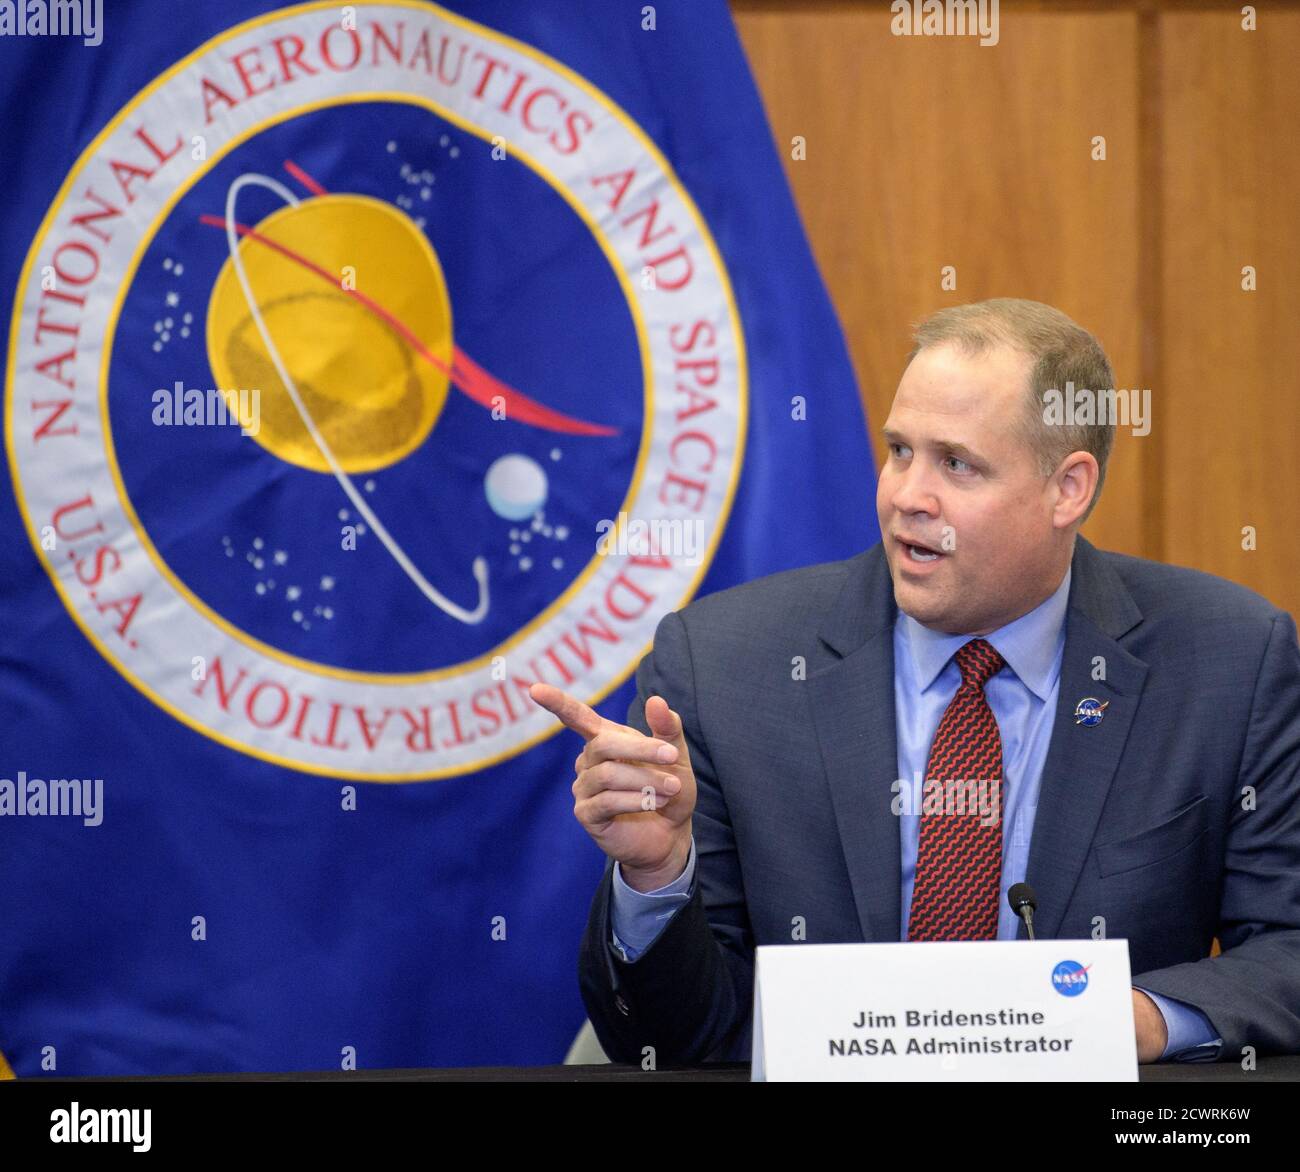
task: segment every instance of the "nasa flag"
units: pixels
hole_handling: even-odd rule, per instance
[[[0,83],[9,120],[0,284],[8,324],[4,406],[8,487],[0,504],[0,892],[0,1050],[18,1076],[558,1063],[584,1019],[576,977],[578,943],[604,858],[572,816],[575,738],[526,696],[536,679],[560,686],[624,721],[637,667],[662,616],[697,595],[798,565],[850,556],[875,541],[871,451],[843,340],[799,225],[776,151],[724,0],[306,4],[208,3],[43,4],[0,4]]]

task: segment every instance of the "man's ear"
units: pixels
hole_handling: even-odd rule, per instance
[[[1076,451],[1065,457],[1054,474],[1053,479],[1057,489],[1057,497],[1053,512],[1053,523],[1057,528],[1065,529],[1079,521],[1087,511],[1096,491],[1099,478],[1099,467],[1094,455],[1084,451]]]

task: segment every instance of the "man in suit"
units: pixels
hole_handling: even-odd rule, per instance
[[[1248,590],[1202,573],[1102,551],[1077,535],[1103,484],[1115,422],[1063,423],[1046,408],[1053,390],[1115,387],[1098,341],[1060,312],[1035,302],[1002,299],[939,311],[920,325],[884,431],[890,449],[876,492],[882,542],[851,559],[782,573],[702,598],[661,620],[625,725],[615,724],[560,690],[536,683],[531,694],[586,741],[575,765],[575,815],[610,858],[594,898],[579,964],[581,991],[597,1035],[611,1059],[638,1063],[649,1046],[660,1063],[746,1058],[750,1051],[754,950],[761,943],[1025,938],[1005,892],[1020,880],[1036,889],[1038,938],[1128,938],[1138,1060],[1241,1060],[1246,1051],[1300,1053],[1300,651],[1293,619]],[[974,802],[952,801],[953,788],[975,779]]]

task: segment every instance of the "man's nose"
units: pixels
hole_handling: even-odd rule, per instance
[[[906,469],[899,473],[895,479],[891,496],[891,503],[896,510],[902,513],[915,513],[920,512],[938,516],[939,504],[930,472],[914,459]]]

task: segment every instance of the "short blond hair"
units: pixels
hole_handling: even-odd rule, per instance
[[[1043,303],[1025,299],[999,298],[941,309],[916,324],[908,364],[923,349],[952,342],[968,355],[977,355],[1002,344],[1028,356],[1033,363],[1026,391],[1025,410],[1017,427],[1036,458],[1042,475],[1050,475],[1070,452],[1088,451],[1097,460],[1099,475],[1095,493],[1080,523],[1088,518],[1100,495],[1115,434],[1115,422],[1053,425],[1045,419],[1045,393],[1052,389],[1064,394],[1067,382],[1096,392],[1115,388],[1113,370],[1098,340],[1062,312]]]

